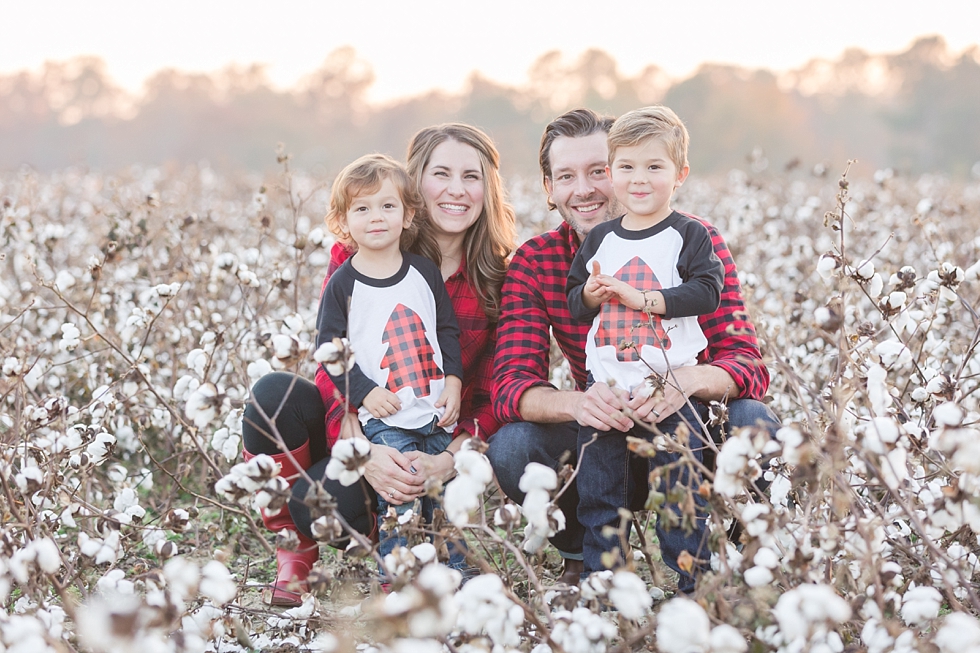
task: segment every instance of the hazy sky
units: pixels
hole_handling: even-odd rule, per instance
[[[435,88],[458,90],[474,69],[497,81],[515,84],[524,81],[530,65],[541,54],[558,48],[570,59],[591,47],[598,47],[615,56],[624,74],[631,75],[653,62],[675,77],[685,77],[706,61],[783,70],[796,67],[814,57],[835,58],[852,45],[873,52],[894,52],[905,48],[917,36],[940,33],[956,52],[979,41],[980,3],[976,0],[822,0],[811,2],[792,0],[563,0],[488,0],[369,0],[223,1],[193,0],[0,0],[0,73],[37,68],[46,60],[62,60],[87,53],[104,58],[111,76],[130,90],[138,90],[146,77],[165,66],[192,71],[213,71],[232,63],[262,62],[274,84],[284,88],[316,68],[333,49],[351,44],[377,75],[370,97],[378,101]]]

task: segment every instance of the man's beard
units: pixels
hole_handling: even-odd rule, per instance
[[[605,198],[605,216],[600,220],[587,225],[580,223],[570,209],[565,206],[557,205],[556,208],[563,220],[583,239],[588,235],[592,228],[609,220],[617,217],[623,213],[622,209],[617,199],[613,195]],[[577,203],[584,204],[588,204],[588,198]]]

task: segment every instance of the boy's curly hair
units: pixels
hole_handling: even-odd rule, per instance
[[[345,167],[337,176],[332,186],[329,210],[325,217],[326,226],[341,241],[355,250],[357,245],[351,238],[346,222],[346,215],[355,198],[378,191],[385,179],[390,179],[398,191],[406,212],[414,211],[414,218],[410,226],[403,230],[400,243],[401,249],[406,250],[410,248],[419,233],[423,203],[414,183],[402,165],[387,155],[379,154],[369,154],[359,158]]]

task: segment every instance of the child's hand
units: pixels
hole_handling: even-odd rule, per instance
[[[367,409],[373,417],[378,418],[387,417],[393,415],[401,409],[401,403],[397,395],[382,387],[378,386],[371,390],[362,402],[363,407]]]
[[[603,280],[610,277],[601,273],[600,265],[598,261],[593,261],[592,271],[585,284],[582,291],[584,304],[589,308],[593,309],[609,299],[613,295]]]
[[[652,291],[641,292],[625,282],[608,275],[600,275],[597,279],[597,283],[601,284],[608,292],[610,296],[616,296],[623,305],[642,312],[649,301],[650,312],[657,314],[665,314],[665,308],[662,292],[656,290]]]
[[[438,408],[445,406],[445,413],[436,425],[443,427],[450,425],[456,422],[459,416],[460,409],[461,381],[458,377],[450,375],[445,377],[445,387],[435,405]]]

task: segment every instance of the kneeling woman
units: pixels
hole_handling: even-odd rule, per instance
[[[507,258],[516,244],[515,214],[505,199],[499,171],[499,155],[486,133],[468,125],[453,123],[423,129],[414,136],[409,147],[407,169],[424,203],[416,218],[432,237],[417,239],[412,251],[432,260],[441,271],[459,325],[463,372],[463,385],[459,420],[446,451],[434,456],[416,450],[405,453],[383,445],[373,445],[363,481],[346,487],[325,477],[330,448],[338,437],[363,437],[357,415],[346,411],[343,402],[336,401],[334,386],[325,372],[318,371],[315,385],[306,379],[283,373],[270,374],[256,382],[243,420],[244,456],[269,454],[283,465],[282,475],[295,483],[288,509],[273,517],[262,516],[267,527],[272,531],[293,530],[301,541],[297,550],[277,550],[278,571],[271,598],[273,605],[297,605],[309,572],[319,556],[318,544],[311,538],[309,509],[302,503],[310,484],[299,475],[299,468],[306,469],[309,477],[320,481],[337,501],[340,513],[351,527],[369,536],[377,525],[371,509],[379,492],[393,506],[411,502],[424,494],[425,478],[432,477],[446,481],[453,476],[453,456],[465,439],[476,434],[486,440],[497,428],[490,405],[491,374],[500,306],[500,290],[505,275]],[[338,242],[332,250],[329,276],[353,253]],[[291,453],[283,453],[271,433],[278,433]]]

